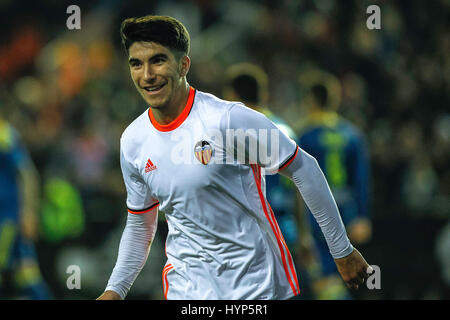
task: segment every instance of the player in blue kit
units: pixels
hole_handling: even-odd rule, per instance
[[[41,276],[34,248],[33,241],[37,235],[38,183],[37,173],[27,152],[21,144],[17,133],[12,126],[0,117],[0,298],[5,299],[13,298],[20,294],[19,298],[30,299],[50,299],[49,292]]]
[[[298,145],[307,152],[316,158],[329,184],[350,239],[352,243],[363,244],[371,238],[371,223],[369,217],[368,199],[369,175],[369,158],[367,146],[363,133],[356,127],[329,108],[329,97],[327,87],[321,84],[316,84],[311,87],[310,93],[311,101],[308,112],[308,117],[297,141]],[[312,216],[308,214],[311,229],[318,251],[319,264],[321,269],[314,284],[317,298],[322,299],[348,299],[350,295],[340,277],[333,259],[329,257],[328,247],[318,224]]]

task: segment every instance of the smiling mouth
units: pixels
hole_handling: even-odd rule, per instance
[[[161,90],[166,84],[164,82],[164,84],[157,86],[153,86],[143,87],[143,88],[146,92],[151,93],[149,94],[155,93]]]

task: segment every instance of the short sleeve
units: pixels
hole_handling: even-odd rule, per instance
[[[225,134],[227,138],[227,156],[231,156],[239,162],[247,164],[257,164],[266,170],[266,173],[273,174],[281,170],[288,165],[295,157],[298,152],[298,148],[296,142],[271,121],[263,114],[245,106],[241,103],[237,103],[230,108],[226,124],[222,124],[225,128]]]
[[[130,159],[126,155],[124,149],[122,140],[121,139],[120,154],[120,162],[123,178],[127,193],[126,205],[129,213],[138,214],[145,213],[150,211],[160,204],[159,202],[151,196],[147,185]]]

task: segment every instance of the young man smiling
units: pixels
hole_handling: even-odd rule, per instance
[[[189,86],[185,78],[190,66],[190,58],[186,55],[182,55],[178,52],[173,52],[168,48],[158,43],[139,41],[133,43],[129,48],[129,63],[131,76],[136,87],[148,105],[152,107],[152,111],[155,118],[158,123],[169,123],[179,115],[184,108],[189,92]]]
[[[121,166],[127,193],[128,218],[119,247],[118,258],[105,291],[98,299],[124,299],[147,259],[152,240],[156,232],[158,211],[165,214],[169,229],[166,244],[167,262],[162,275],[164,296],[169,299],[287,299],[300,293],[293,261],[265,195],[264,174],[282,173],[293,180],[321,227],[341,275],[349,287],[356,288],[367,278],[368,264],[357,250],[352,247],[325,179],[315,160],[301,149],[262,114],[246,107],[241,103],[221,100],[214,96],[194,89],[185,79],[190,67],[189,50],[189,35],[185,27],[175,18],[158,16],[125,19],[121,25],[121,36],[128,54],[131,76],[136,87],[149,107],[145,112],[130,124],[121,137]],[[248,132],[245,142],[224,143],[217,136],[224,136],[237,130]],[[182,140],[185,162],[173,161],[183,136],[190,137]],[[278,150],[277,154],[255,153],[249,145],[256,145],[257,149]],[[270,134],[261,138],[260,132],[276,132],[274,136]],[[245,153],[244,157],[236,156],[238,150]]]

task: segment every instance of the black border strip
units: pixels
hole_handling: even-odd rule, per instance
[[[128,208],[127,206],[127,208],[130,213],[143,213],[152,209],[158,205],[159,205],[159,202],[157,202],[155,203],[149,207],[144,209],[137,210]]]
[[[299,149],[298,145],[296,145],[296,147],[295,151],[287,160],[283,162],[283,164],[279,167],[278,172],[284,169],[285,167],[286,166],[295,158],[298,153]]]

